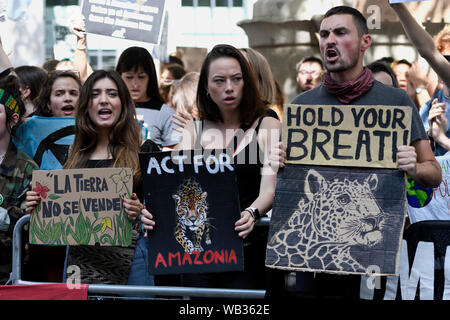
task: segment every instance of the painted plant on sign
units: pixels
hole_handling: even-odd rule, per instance
[[[54,179],[47,180],[47,183],[35,181],[33,191],[38,192],[42,199],[31,216],[30,223],[30,243],[61,245],[65,244],[76,245],[86,245],[98,243],[102,245],[119,246],[129,246],[131,242],[131,223],[128,218],[121,201],[122,196],[130,197],[128,184],[132,176],[123,169],[119,172],[102,178],[103,188],[97,191],[107,191],[112,188],[115,196],[111,198],[105,197],[96,199],[87,197],[84,193],[77,199],[64,197],[71,192],[64,193],[60,192],[76,186],[76,190],[82,191],[82,180],[79,175],[76,182],[69,180],[76,175],[65,174],[65,179],[61,179],[61,173],[69,170],[47,171],[46,176]],[[67,181],[63,190],[58,189],[58,179]],[[52,186],[48,181],[55,182]],[[124,192],[119,196],[120,191]]]

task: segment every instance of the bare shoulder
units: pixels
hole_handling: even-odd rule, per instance
[[[281,129],[282,126],[280,121],[277,119],[273,117],[264,117],[261,123],[260,128],[265,129]]]

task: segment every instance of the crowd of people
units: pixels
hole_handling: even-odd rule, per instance
[[[255,227],[255,221],[269,212],[273,206],[278,170],[284,167],[285,151],[281,143],[282,109],[285,99],[280,84],[272,73],[270,64],[262,54],[252,48],[236,48],[230,45],[218,44],[207,54],[200,71],[186,72],[182,60],[175,58],[163,66],[158,74],[151,54],[143,47],[130,47],[121,53],[114,71],[92,70],[86,60],[86,36],[81,25],[73,29],[77,37],[75,61],[47,62],[43,67],[25,66],[13,68],[0,42],[0,283],[5,285],[11,272],[12,234],[16,221],[26,213],[33,214],[33,209],[43,200],[38,192],[30,190],[31,173],[41,167],[13,143],[16,129],[24,122],[41,117],[74,117],[75,139],[63,160],[63,169],[123,167],[131,168],[133,172],[133,194],[123,202],[124,209],[134,226],[132,247],[69,246],[61,255],[56,274],[37,250],[25,260],[31,265],[48,265],[47,271],[27,273],[32,281],[65,281],[67,266],[78,265],[81,269],[82,283],[91,283],[265,289],[269,295],[286,292],[285,280],[286,272],[265,268],[266,229]],[[299,57],[299,62],[292,69],[296,74],[299,94],[291,104],[349,105],[383,105],[408,106],[412,109],[411,143],[397,148],[398,167],[423,187],[438,187],[442,180],[441,167],[434,157],[450,150],[449,96],[450,76],[450,28],[445,28],[434,39],[418,25],[405,5],[400,3],[391,5],[397,14],[410,40],[431,67],[427,75],[417,63],[383,56],[364,67],[364,55],[372,43],[365,17],[354,8],[343,6],[335,7],[326,12],[320,25],[319,36],[320,56]],[[232,149],[231,154],[248,159],[250,150],[257,150],[257,162],[235,167],[241,212],[234,229],[244,242],[244,270],[240,272],[189,274],[173,276],[153,276],[148,271],[148,236],[158,226],[145,203],[138,153],[196,148],[201,149]],[[305,297],[335,296],[358,297],[359,277],[298,272],[297,287]],[[142,124],[137,118],[138,109],[151,110],[151,116],[145,119],[150,133],[142,136]],[[226,134],[230,132],[244,132],[243,136]],[[27,245],[28,252],[33,252],[33,245]],[[223,139],[217,139],[219,131]]]

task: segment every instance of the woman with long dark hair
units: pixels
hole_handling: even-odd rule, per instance
[[[75,139],[68,159],[63,169],[87,168],[124,167],[131,168],[133,172],[133,192],[130,199],[124,197],[123,202],[125,211],[131,221],[135,221],[143,208],[142,204],[138,197],[140,181],[140,170],[138,156],[140,148],[140,128],[136,118],[135,107],[125,84],[119,75],[113,71],[97,70],[89,76],[82,88],[76,114],[75,131]],[[81,269],[82,283],[95,283],[126,284],[130,270],[134,252],[134,246],[125,247],[70,246],[67,265],[78,265]],[[31,212],[40,200],[39,194],[30,190],[27,194],[27,211]],[[134,232],[133,244],[137,238]]]
[[[227,149],[234,161],[241,211],[239,220],[235,222],[235,230],[244,241],[244,272],[236,272],[201,274],[183,274],[182,281],[185,286],[228,288],[243,288],[254,289],[266,287],[265,249],[267,238],[267,230],[254,227],[255,221],[271,209],[274,196],[278,166],[271,168],[271,154],[278,151],[281,129],[279,120],[266,116],[266,108],[260,96],[256,79],[247,61],[240,51],[229,45],[217,45],[207,54],[201,69],[197,93],[197,102],[200,120],[192,120],[188,122],[183,132],[182,142],[176,147],[180,149]],[[155,226],[152,215],[144,209],[143,223],[146,230],[152,230]]]
[[[163,147],[171,147],[179,142],[179,136],[173,134],[171,118],[175,111],[169,106],[165,104],[160,94],[156,70],[152,56],[145,48],[139,47],[129,47],[121,54],[117,63],[116,70],[121,76],[125,83],[137,108],[147,109],[152,114],[145,119],[149,128],[150,139],[157,144]]]

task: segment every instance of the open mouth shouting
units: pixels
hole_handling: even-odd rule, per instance
[[[112,110],[105,108],[101,108],[98,112],[99,118],[103,120],[107,120],[111,118],[112,114]]]
[[[337,49],[333,48],[327,48],[325,52],[325,58],[327,62],[331,63],[335,63],[339,58],[339,53]]]
[[[70,105],[66,105],[62,107],[61,110],[65,116],[72,116],[74,112],[75,109],[74,106]]]

